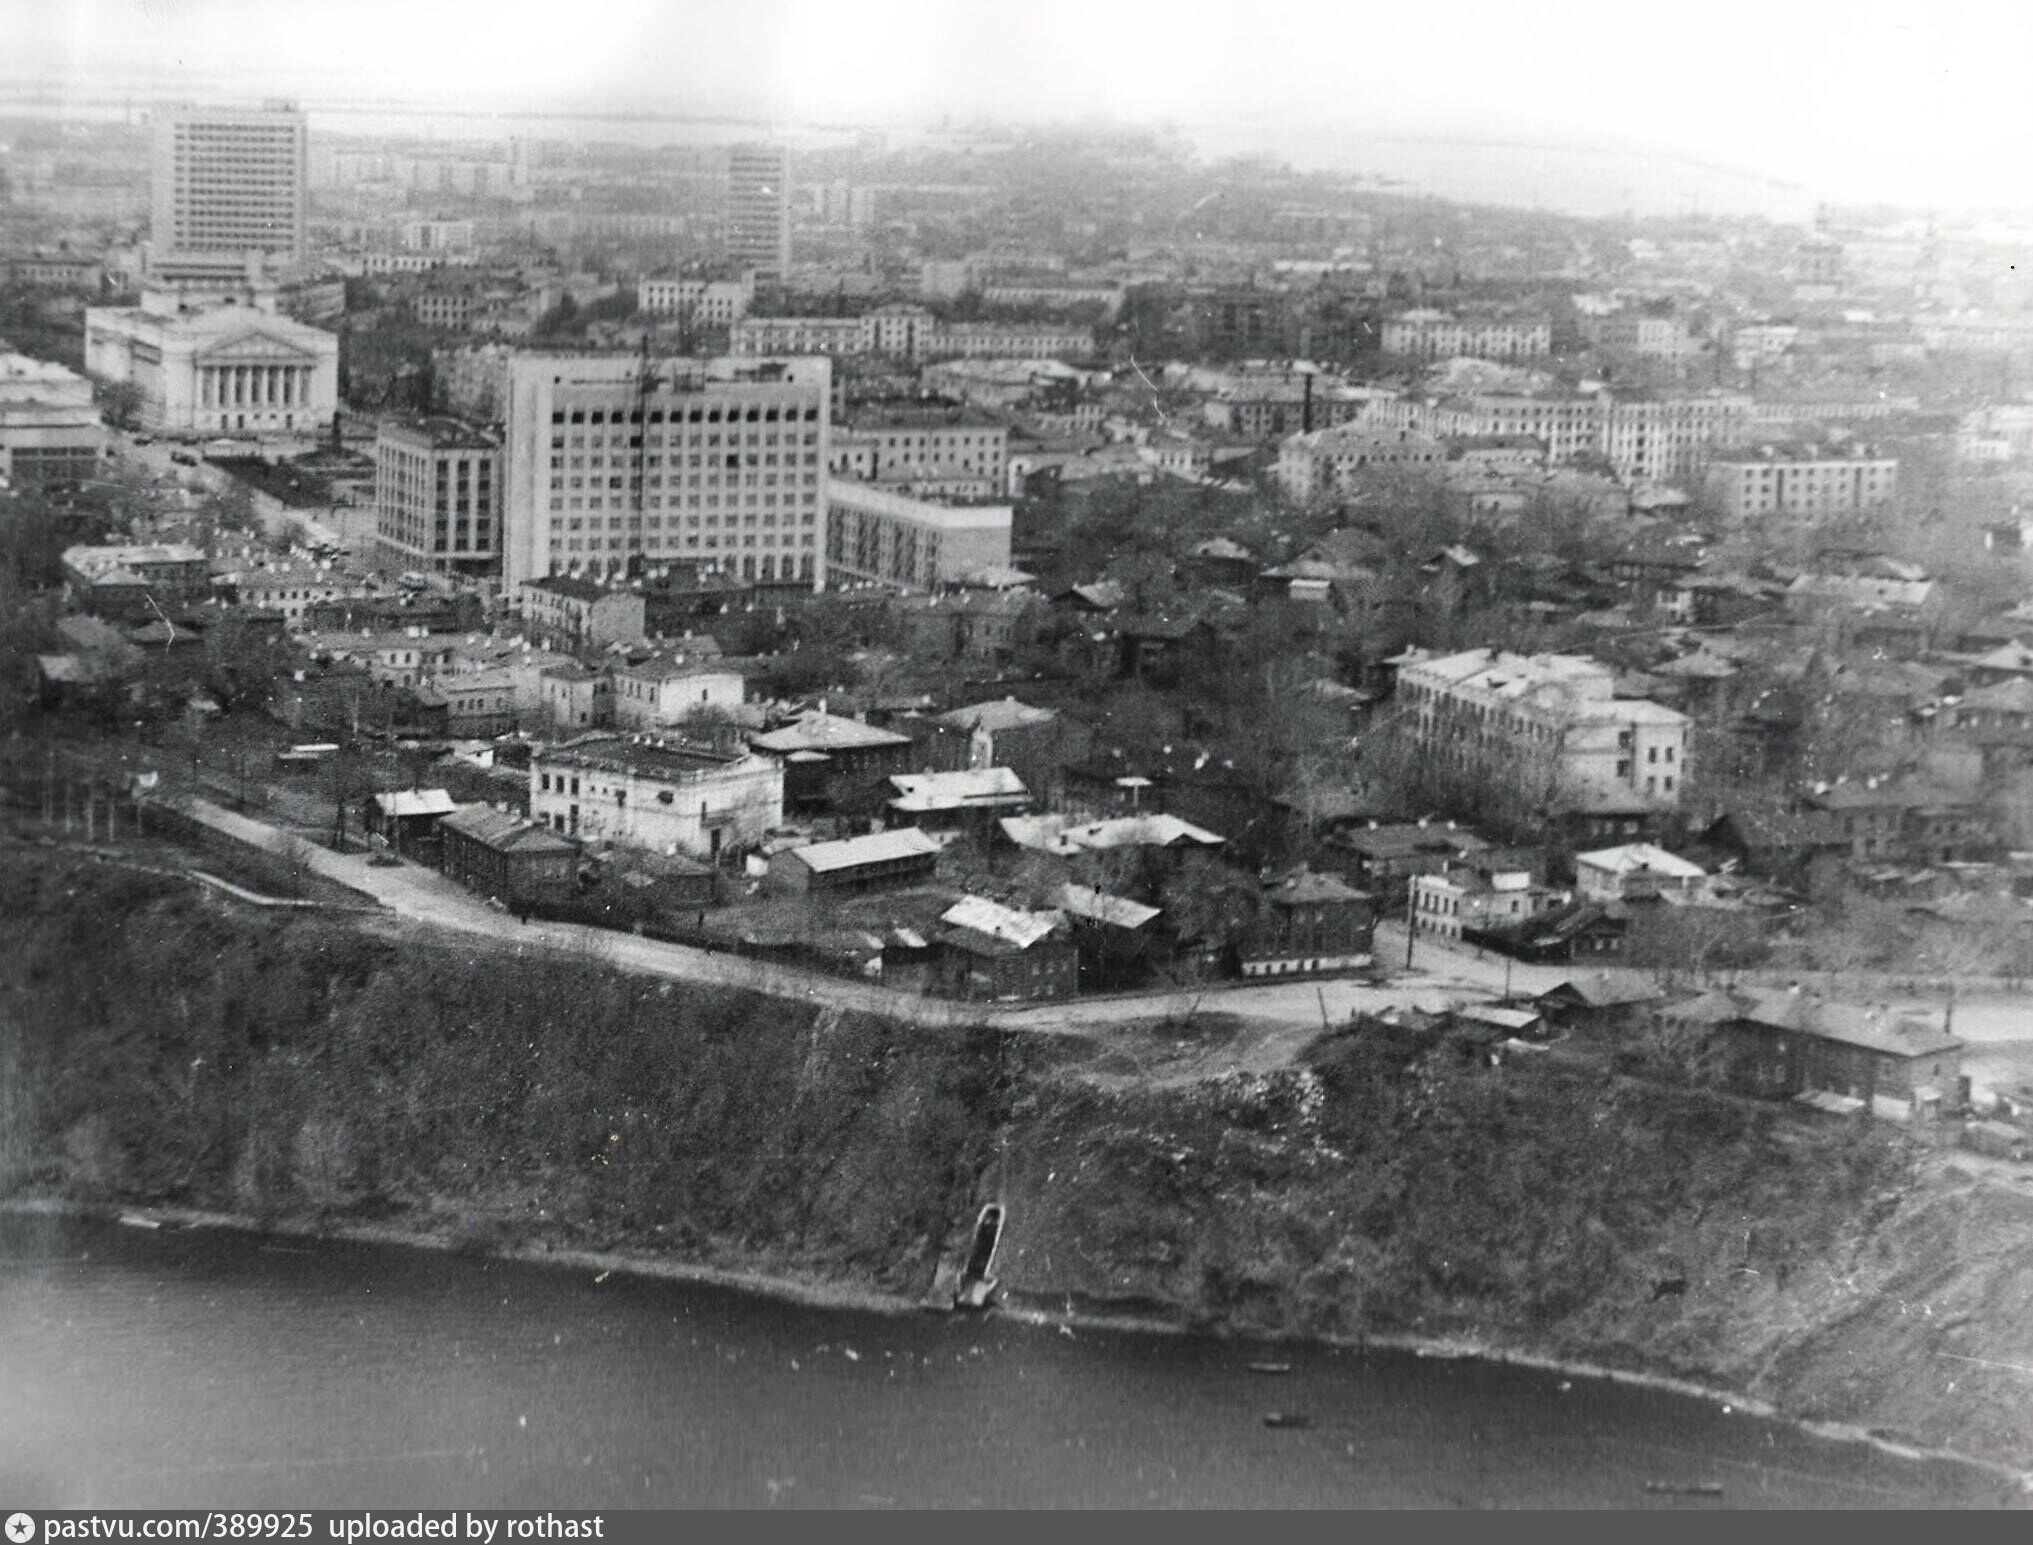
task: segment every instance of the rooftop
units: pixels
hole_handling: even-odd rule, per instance
[[[1964,1043],[1941,1029],[1884,1008],[1826,1002],[1810,994],[1792,991],[1745,994],[1736,1018],[1750,1023],[1811,1035],[1876,1052],[1905,1057],[1917,1057],[1962,1050]]]
[[[1634,843],[1575,855],[1575,863],[1621,875],[1636,872],[1652,873],[1676,879],[1695,879],[1704,877],[1706,872],[1703,868],[1652,844]]]
[[[752,743],[759,749],[780,754],[804,751],[823,753],[837,751],[909,746],[909,737],[873,727],[859,721],[819,712],[807,714],[790,724],[752,737]]]
[[[1127,847],[1223,846],[1225,838],[1169,814],[1124,817],[1074,824],[1063,816],[1005,817],[998,823],[1006,837],[1016,845],[1062,855]]]
[[[941,772],[893,775],[889,780],[898,794],[889,804],[899,811],[917,813],[1020,803],[1028,799],[1028,792],[1018,775],[1007,766]]]
[[[381,436],[427,446],[432,449],[496,449],[499,442],[480,427],[450,416],[429,416],[382,424],[380,431]]]
[[[953,728],[970,730],[981,729],[993,733],[1019,727],[1055,722],[1059,717],[1056,711],[1024,704],[1013,697],[956,708],[938,716],[938,722]]]
[[[984,935],[1000,943],[1019,949],[1028,948],[1049,936],[1059,921],[1055,913],[1033,913],[1012,908],[982,897],[970,895],[964,897],[942,914],[940,921],[949,927]]]
[[[576,844],[543,826],[483,804],[477,804],[457,809],[441,818],[441,827],[471,838],[497,850],[531,852],[576,853]]]
[[[708,747],[643,738],[625,740],[618,737],[588,736],[564,745],[534,751],[531,761],[563,766],[593,768],[649,778],[678,781],[735,769],[748,758],[739,753],[722,752]]]
[[[787,850],[787,854],[817,873],[836,872],[861,865],[936,855],[940,850],[939,844],[917,827],[904,828],[840,840],[814,843]]]

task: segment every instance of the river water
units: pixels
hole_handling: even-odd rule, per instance
[[[1955,1465],[1899,1459],[1672,1394],[1484,1363],[1040,1326],[1003,1318],[820,1310],[711,1287],[382,1246],[278,1240],[216,1229],[151,1232],[110,1224],[0,1216],[0,1504],[10,1507],[472,1508],[1082,1506],[1960,1506],[1998,1503],[1998,1483]],[[1649,1493],[1646,1483],[1722,1483],[1723,1497]],[[1266,1428],[1272,1409],[1310,1416],[1305,1430]],[[1290,1362],[1284,1376],[1249,1369],[1266,1358]]]

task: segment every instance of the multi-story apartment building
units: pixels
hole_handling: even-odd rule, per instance
[[[1202,405],[1203,420],[1217,431],[1251,439],[1264,440],[1355,425],[1371,428],[1391,427],[1378,417],[1380,410],[1397,399],[1389,390],[1357,387],[1306,376],[1246,380],[1216,390]]]
[[[1120,285],[1086,282],[1064,277],[1007,275],[997,277],[982,285],[979,293],[985,304],[1013,308],[1034,308],[1040,311],[1085,313],[1097,310],[1110,317],[1116,316],[1124,303],[1126,290]]]
[[[1096,353],[1092,328],[1046,323],[976,321],[946,323],[937,328],[927,343],[925,358],[1089,359]]]
[[[1584,318],[1581,323],[1581,334],[1595,347],[1607,352],[1669,362],[1687,359],[1700,352],[1700,341],[1691,335],[1684,321],[1680,317],[1647,315],[1643,313],[1620,313],[1600,318]]]
[[[1289,497],[1304,501],[1352,492],[1365,474],[1388,468],[1441,469],[1449,460],[1449,447],[1437,438],[1404,430],[1380,430],[1345,424],[1332,428],[1294,435],[1282,443],[1275,472],[1279,485]]]
[[[292,629],[303,622],[307,610],[323,604],[365,599],[369,593],[363,576],[337,568],[328,561],[257,562],[232,573],[216,577],[219,584],[231,590],[238,605],[243,609],[279,615]]]
[[[381,425],[375,443],[375,504],[378,543],[391,559],[413,568],[472,574],[485,574],[498,568],[501,548],[501,447],[494,435],[456,419],[433,417]]]
[[[669,278],[642,279],[638,285],[638,308],[652,316],[679,316],[706,327],[730,328],[744,317],[753,299],[753,285],[746,281]],[[756,352],[807,352],[775,349]]]
[[[729,331],[729,353],[745,358],[784,355],[856,355],[867,352],[863,318],[763,317],[746,316],[732,325]]]
[[[728,178],[725,223],[725,249],[728,260],[736,269],[781,277],[789,271],[791,260],[789,209],[789,152],[782,145],[750,144],[731,147],[728,154]]]
[[[837,428],[829,445],[828,470],[864,482],[908,484],[927,493],[936,485],[953,494],[1000,492],[1007,484],[1008,428],[976,414],[950,406],[905,404],[863,408]]]
[[[1506,360],[1542,357],[1551,352],[1551,323],[1543,317],[1493,318],[1458,318],[1439,310],[1417,309],[1382,322],[1380,345],[1383,353],[1420,359],[1442,359],[1464,356]]]
[[[10,284],[44,286],[98,293],[107,278],[107,266],[97,259],[63,251],[12,255],[0,263]]]
[[[106,434],[88,381],[60,364],[11,353],[0,353],[0,475],[17,487],[91,477],[104,455]]]
[[[617,572],[641,563],[680,560],[750,580],[824,588],[823,483],[829,448],[831,377],[826,359],[655,361],[646,374],[633,356],[529,354],[516,357],[508,368],[504,575],[511,589],[532,577],[571,570]]]
[[[253,110],[182,105],[160,108],[155,119],[152,176],[152,233],[156,250],[161,254],[262,253],[300,261],[306,254],[306,128],[304,115],[291,103],[276,101]]]
[[[362,273],[371,276],[424,273],[447,268],[468,268],[477,266],[477,256],[471,253],[452,250],[406,251],[377,251],[364,254],[360,260]]]
[[[402,244],[407,249],[415,251],[471,251],[475,244],[476,226],[472,220],[415,220],[405,222],[401,229]]]
[[[1843,448],[1789,443],[1717,455],[1710,460],[1705,484],[1724,514],[1735,521],[1762,515],[1778,515],[1811,521],[1823,517],[1858,513],[1883,507],[1895,497],[1899,462],[1868,447]]]
[[[534,751],[529,768],[529,804],[532,817],[557,832],[591,842],[660,853],[678,853],[716,863],[726,854],[752,847],[783,820],[784,765],[772,756],[743,751],[722,751],[660,740],[616,738]]]
[[[886,306],[859,317],[744,317],[729,328],[729,351],[740,357],[784,354],[877,355],[914,361],[972,357],[1050,359],[1090,357],[1095,350],[1092,329],[1049,324],[983,322],[942,322],[921,307]]]
[[[408,304],[413,319],[422,326],[448,330],[462,330],[470,323],[474,308],[474,295],[468,288],[434,288],[421,291],[409,297]]]
[[[744,700],[745,682],[741,674],[718,663],[717,659],[703,659],[680,652],[654,655],[631,664],[617,664],[612,671],[612,710],[614,722],[624,729],[659,729],[671,727],[709,711],[723,713],[739,708]]]
[[[527,629],[547,648],[568,651],[591,650],[642,638],[646,631],[646,599],[639,590],[578,575],[552,574],[523,581],[513,593]]]
[[[1556,463],[1584,454],[1602,455],[1625,478],[1665,481],[1690,473],[1710,446],[1741,440],[1750,422],[1751,400],[1745,395],[1719,393],[1677,396],[1618,396],[1605,391],[1585,398],[1517,393],[1474,393],[1446,398],[1416,416],[1428,432],[1444,436],[1526,435],[1545,443],[1549,460]]]
[[[1664,810],[1678,807],[1685,779],[1688,720],[1681,713],[1649,701],[1614,697],[1612,668],[1585,656],[1550,654],[1526,656],[1482,648],[1443,656],[1414,649],[1399,665],[1397,695],[1417,744],[1445,767],[1503,780],[1534,808],[1557,814],[1596,808],[1604,798],[1627,799]]]
[[[945,505],[838,477],[827,480],[828,571],[836,584],[869,581],[929,592],[979,573],[1010,569],[1013,508],[1007,504]]]

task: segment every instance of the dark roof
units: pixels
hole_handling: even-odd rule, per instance
[[[1601,906],[1592,903],[1574,902],[1512,925],[1481,930],[1484,935],[1528,949],[1543,949],[1560,945],[1589,932],[1604,928],[1617,932],[1623,932],[1626,925]]]
[[[1916,1057],[1961,1050],[1965,1044],[1942,1029],[1914,1019],[1858,1005],[1829,1003],[1810,995],[1791,991],[1745,994],[1735,1018],[1741,1022],[1775,1029],[1788,1030],[1889,1055]]]
[[[485,805],[473,805],[455,811],[441,818],[440,829],[454,831],[501,852],[550,853],[577,853],[577,844],[542,826]]]

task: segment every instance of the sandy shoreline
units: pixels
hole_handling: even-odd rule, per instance
[[[178,1229],[215,1229],[257,1236],[364,1244],[465,1254],[529,1265],[560,1267],[721,1288],[813,1308],[890,1315],[953,1311],[936,1301],[783,1273],[705,1265],[644,1254],[529,1245],[476,1249],[456,1231],[378,1224],[327,1224],[294,1219],[263,1221],[247,1215],[173,1206],[98,1204],[47,1196],[0,1198],[0,1216],[33,1216],[113,1222],[132,1217]],[[1915,1444],[1846,1424],[1812,1421],[1790,1415],[1770,1402],[1676,1376],[1606,1366],[1483,1342],[1391,1332],[1354,1338],[1311,1337],[1288,1344],[1385,1351],[1425,1358],[1476,1360],[1658,1391],[1720,1405],[1725,1411],[1780,1422],[1829,1441],[1861,1443],[1904,1460],[1947,1462],[1970,1467],[2033,1495],[2033,1476],[1959,1452]],[[997,1314],[1030,1325],[1174,1336],[1191,1333],[1180,1321],[1157,1315],[1114,1314],[1085,1310],[1053,1311],[1035,1301],[998,1304]]]

